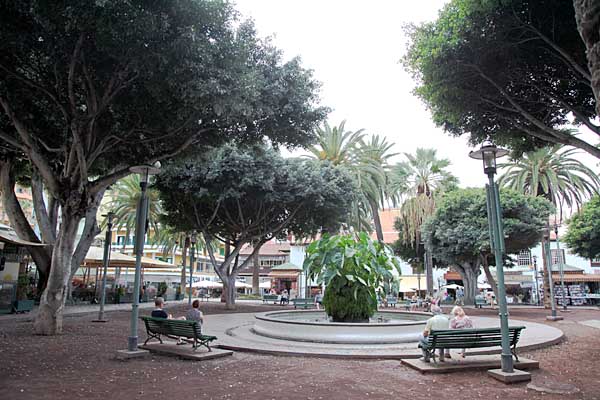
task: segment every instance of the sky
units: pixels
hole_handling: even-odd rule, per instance
[[[458,138],[449,136],[433,124],[430,114],[423,103],[411,93],[416,83],[399,62],[406,52],[407,38],[404,32],[404,24],[433,21],[447,0],[362,0],[234,0],[244,17],[253,19],[260,36],[271,36],[275,45],[283,51],[286,60],[300,55],[304,67],[314,70],[314,77],[322,83],[321,104],[333,109],[327,120],[332,126],[346,119],[346,129],[352,130],[365,129],[366,133],[383,135],[396,145],[392,151],[399,154],[393,161],[402,161],[404,153],[413,153],[419,147],[436,149],[439,158],[448,158],[451,162],[450,171],[459,178],[461,186],[483,186],[486,180],[481,163],[468,157],[470,149],[466,136]],[[586,165],[593,167],[599,162],[590,156],[583,155]]]

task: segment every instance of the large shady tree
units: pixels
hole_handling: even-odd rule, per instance
[[[180,230],[187,231],[195,230],[203,235],[214,270],[223,282],[227,309],[235,308],[235,282],[238,272],[250,262],[264,243],[280,235],[293,234],[302,237],[312,236],[322,230],[337,231],[346,218],[357,190],[351,176],[342,169],[334,167],[330,162],[304,159],[284,159],[274,150],[261,147],[244,148],[228,144],[198,157],[191,158],[168,167],[158,178],[157,183],[165,212],[165,221]],[[224,261],[220,262],[215,257],[212,242],[216,239],[225,245]],[[246,244],[253,244],[253,253],[240,264],[239,253]]]
[[[41,275],[47,282],[34,324],[37,334],[61,333],[65,290],[71,274],[81,263],[93,238],[98,232],[96,213],[105,189],[127,174],[132,165],[167,160],[183,152],[232,138],[248,142],[268,135],[273,142],[292,146],[307,143],[313,129],[324,118],[324,110],[315,105],[318,85],[296,59],[282,64],[279,51],[266,42],[258,39],[251,24],[236,21],[236,13],[227,1],[184,0],[173,2],[132,0],[70,1],[23,0],[0,2],[0,112],[1,192],[13,225],[23,239],[50,244],[42,252],[31,251]],[[36,214],[41,233],[39,238],[26,222],[12,192],[17,172],[30,174]],[[79,240],[78,228],[83,220],[83,230]],[[48,201],[43,200],[45,190]]]
[[[600,87],[600,48],[599,44],[600,8],[596,0],[575,0],[578,26],[573,2],[564,0],[505,0],[499,1],[453,0],[441,11],[437,20],[410,29],[411,42],[404,64],[418,81],[416,93],[430,108],[435,123],[454,135],[468,134],[474,144],[492,137],[496,143],[527,151],[551,143],[575,146],[599,158],[600,149],[595,145],[600,134],[596,98]],[[570,123],[593,133],[597,137],[589,140],[563,127]]]
[[[465,287],[465,304],[473,304],[477,288],[477,279],[482,265],[493,290],[497,293],[494,281],[488,267],[495,262],[490,246],[489,228],[487,216],[486,195],[484,189],[457,189],[444,194],[437,206],[435,213],[423,226],[423,234],[431,243],[434,258],[452,267],[460,273]],[[501,190],[500,195],[506,250],[506,254],[514,254],[534,246],[541,240],[542,231],[550,214],[554,210],[552,204],[543,198],[528,196],[509,190]]]
[[[594,196],[589,202],[585,203],[581,210],[570,218],[567,223],[568,227],[567,233],[564,239],[566,243],[572,251],[582,257],[589,259],[600,258],[600,196]]]

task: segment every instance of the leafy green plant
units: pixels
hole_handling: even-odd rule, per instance
[[[392,251],[384,244],[374,241],[365,232],[361,232],[357,235],[324,235],[323,238],[309,245],[303,267],[308,278],[326,286],[323,304],[328,315],[332,317],[334,322],[356,322],[368,320],[375,312],[377,308],[377,289],[385,290],[391,286],[383,284],[394,280],[393,270],[400,272],[400,266]]]

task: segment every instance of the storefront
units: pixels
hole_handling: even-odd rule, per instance
[[[271,289],[274,290],[279,294],[285,289],[289,293],[298,293],[300,276],[303,268],[289,262],[284,264],[272,267],[271,271],[268,275],[271,280]]]

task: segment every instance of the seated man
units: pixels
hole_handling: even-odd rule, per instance
[[[450,329],[449,324],[449,319],[443,314],[442,310],[439,306],[433,305],[431,307],[431,312],[433,313],[433,317],[427,320],[426,326],[419,340],[419,348],[421,348],[423,353],[423,361],[429,362],[429,352],[426,351],[424,347],[426,346],[428,339],[427,339],[431,331],[438,330],[446,330]],[[440,348],[440,362],[444,362],[444,350]]]
[[[151,316],[151,317],[158,318],[163,318],[168,319],[173,317],[165,311],[164,312],[163,307],[165,302],[163,298],[161,297],[156,297],[155,302],[156,309],[152,311]]]

